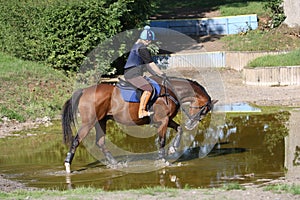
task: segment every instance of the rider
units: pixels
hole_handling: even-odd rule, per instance
[[[124,78],[130,83],[137,88],[142,90],[143,92],[141,97],[139,109],[138,113],[138,117],[141,118],[152,115],[152,113],[146,110],[146,106],[151,96],[153,89],[151,85],[143,76],[143,70],[146,66],[147,71],[151,73],[152,75],[161,76],[165,77],[165,75],[158,67],[154,62],[149,51],[147,47],[154,39],[155,41],[155,36],[154,32],[150,28],[150,26],[145,26],[143,31],[141,33],[139,38],[133,46],[131,50],[127,61],[124,67]]]

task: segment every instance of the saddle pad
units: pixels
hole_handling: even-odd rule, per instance
[[[140,98],[142,94],[142,91],[132,86],[127,86],[129,85],[123,86],[117,83],[117,85],[121,92],[122,98],[123,96],[124,101],[129,102],[140,102]],[[148,80],[155,90],[154,92],[155,94],[156,95],[152,96],[150,101],[155,101],[160,93],[160,87],[158,83],[152,79],[151,79],[147,77],[145,78]]]

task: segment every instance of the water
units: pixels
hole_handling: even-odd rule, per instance
[[[29,186],[52,189],[64,189],[89,186],[110,190],[120,190],[156,186],[160,185],[171,187],[183,188],[187,186],[194,188],[203,187],[218,187],[225,183],[233,182],[255,184],[284,177],[284,169],[285,149],[284,138],[289,132],[285,125],[289,119],[289,112],[281,112],[268,114],[248,112],[244,113],[227,114],[226,119],[218,135],[219,141],[211,152],[204,158],[199,158],[199,154],[203,149],[203,130],[198,130],[190,147],[185,147],[183,155],[170,166],[160,167],[154,170],[146,169],[155,162],[154,158],[156,154],[155,134],[151,134],[138,138],[118,132],[118,126],[110,124],[114,134],[108,135],[111,141],[129,151],[141,153],[141,159],[137,158],[133,159],[128,156],[120,157],[127,162],[127,169],[109,169],[102,162],[98,162],[86,149],[84,145],[80,145],[73,160],[72,167],[73,172],[70,176],[66,176],[63,164],[68,149],[62,143],[62,135],[59,122],[55,122],[53,126],[46,128],[41,128],[22,132],[22,135],[30,134],[32,136],[20,137],[11,137],[0,140],[1,149],[0,154],[0,171],[8,178],[22,182]],[[149,159],[142,159],[143,155],[151,155]],[[153,129],[146,126],[147,131]],[[137,170],[141,173],[131,173]],[[94,138],[93,134],[90,138]]]

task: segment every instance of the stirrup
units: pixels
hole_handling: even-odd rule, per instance
[[[142,114],[140,116],[140,113],[138,114],[139,116],[138,115],[139,119],[141,119],[145,117],[151,116],[151,115],[155,113],[152,111],[150,111],[142,110]]]

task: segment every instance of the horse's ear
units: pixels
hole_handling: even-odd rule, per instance
[[[219,100],[212,100],[211,102],[212,104],[216,104]]]

